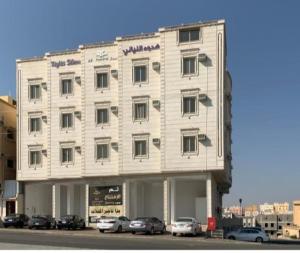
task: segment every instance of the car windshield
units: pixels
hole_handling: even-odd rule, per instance
[[[75,218],[75,216],[73,215],[65,215],[67,216],[63,216],[62,219],[65,220],[70,220]]]
[[[144,217],[139,217],[134,220],[138,221],[149,221],[150,218]]]
[[[18,217],[16,218],[20,217],[20,214],[11,214],[7,217]]]
[[[175,221],[178,222],[191,222],[194,221],[190,218],[179,218]]]
[[[32,216],[32,219],[47,219],[47,217],[46,216],[34,215],[36,216]]]

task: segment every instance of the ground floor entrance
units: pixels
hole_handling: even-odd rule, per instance
[[[153,216],[165,221],[168,225],[179,217],[195,217],[203,224],[207,224],[207,218],[213,216],[218,218],[221,214],[222,200],[222,193],[218,189],[217,183],[211,173],[200,174],[184,175],[125,177],[105,178],[97,178],[82,180],[64,182],[64,181],[25,183],[25,197],[24,212],[30,216],[37,214],[45,215],[50,214],[57,219],[66,214],[73,214],[78,215],[86,219],[86,224],[94,224],[99,217],[104,216],[119,216],[124,215],[131,219],[138,217]]]

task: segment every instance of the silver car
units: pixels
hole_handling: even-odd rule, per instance
[[[230,232],[226,235],[227,240],[228,239],[235,240],[246,241],[261,242],[259,243],[265,242],[270,240],[270,239],[264,230],[260,230],[255,228],[243,228],[238,230]]]
[[[99,232],[104,233],[105,231],[118,232],[129,231],[129,227],[130,221],[127,217],[123,216],[119,216],[121,217],[101,217],[101,218],[97,220],[97,227],[99,230]]]
[[[131,220],[130,226],[129,226],[132,233],[132,234],[136,234],[138,232],[142,232],[148,234],[152,234],[152,235],[157,232],[159,232],[162,234],[166,232],[166,227],[164,223],[162,221],[155,217],[139,217],[132,221]]]
[[[199,221],[196,219],[192,217],[179,217],[176,221],[172,223],[172,235],[175,236],[178,234],[191,234],[195,236],[199,233],[201,232],[200,225]]]

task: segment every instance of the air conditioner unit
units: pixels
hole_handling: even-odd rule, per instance
[[[116,142],[111,142],[111,147],[114,149],[118,149],[118,143]]]
[[[199,134],[198,137],[198,141],[205,141],[207,137],[205,134]]]
[[[159,108],[160,106],[160,100],[153,100],[152,102],[153,106]]]
[[[118,78],[118,70],[113,69],[112,71],[111,69],[111,74],[114,78]]]
[[[227,159],[231,161],[232,159],[232,154],[230,153],[228,154],[227,155]]]
[[[153,138],[152,141],[154,145],[160,145],[160,138]]]
[[[81,112],[79,111],[75,111],[74,113],[75,117],[80,118],[81,118]]]
[[[227,96],[226,96],[229,101],[233,100],[232,99],[232,95],[231,94],[227,94]]]
[[[201,101],[206,101],[207,99],[207,95],[205,94],[199,94],[198,98],[200,102]]]
[[[232,129],[232,127],[230,123],[228,123],[227,122],[226,127],[230,132]]]
[[[118,113],[118,106],[111,106],[111,109],[112,113]]]
[[[46,90],[47,88],[47,83],[46,82],[42,82],[41,85],[42,88]]]
[[[42,121],[46,123],[47,121],[47,116],[46,115],[42,115],[41,120],[42,118]]]
[[[200,53],[198,56],[198,60],[201,62],[205,62],[207,59],[207,55],[204,53]]]
[[[81,151],[81,146],[75,146],[75,148],[76,152],[80,153]]]
[[[76,76],[75,79],[75,81],[79,84],[81,84],[81,77],[80,76]]]
[[[152,65],[153,70],[158,71],[160,70],[160,62],[153,62]]]
[[[42,151],[41,151],[43,155],[47,156],[47,149],[42,149]]]

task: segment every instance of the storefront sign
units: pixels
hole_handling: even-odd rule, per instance
[[[56,67],[57,68],[65,66],[69,66],[74,65],[81,64],[81,61],[79,60],[69,59],[66,61],[51,61],[51,63],[52,67]]]
[[[129,52],[130,53],[132,52],[134,54],[137,52],[150,51],[160,49],[160,45],[158,44],[154,45],[150,45],[146,46],[141,45],[135,46],[131,46],[127,49],[123,49],[123,52],[125,56],[127,56]]]
[[[123,215],[122,185],[115,185],[113,186],[91,186],[89,189],[89,217],[111,216],[118,216]]]

